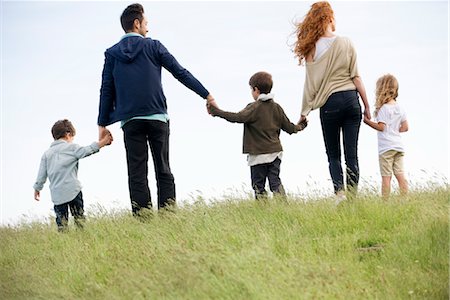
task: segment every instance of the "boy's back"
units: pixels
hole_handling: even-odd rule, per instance
[[[95,142],[88,146],[82,147],[76,144],[66,142],[65,140],[59,139],[52,143],[50,147],[43,155],[41,159],[41,164],[37,180],[34,186],[35,190],[41,190],[48,176],[50,183],[51,198],[55,205],[65,203],[71,201],[81,190],[81,184],[77,178],[78,166],[78,160],[95,153],[99,151],[99,146],[97,142]]]
[[[290,134],[294,133],[298,131],[296,125],[290,122],[280,105],[272,99],[266,100],[258,100],[247,105],[247,107],[237,113],[227,112],[214,107],[211,108],[211,113],[216,116],[223,118],[231,122],[244,123],[243,153],[254,154],[262,154],[283,151],[279,137],[280,129]]]
[[[285,196],[285,192],[279,176],[282,156],[282,147],[279,137],[281,129],[290,134],[295,133],[303,129],[307,123],[295,125],[289,121],[282,108],[273,99],[273,94],[270,93],[273,85],[272,76],[266,72],[257,72],[250,78],[249,83],[252,96],[255,102],[248,104],[244,109],[237,113],[227,112],[221,110],[216,106],[211,105],[207,108],[213,116],[218,116],[231,122],[244,123],[243,148],[243,153],[247,153],[247,160],[250,167],[252,188],[254,189],[256,198],[266,195],[265,185],[268,178],[271,191],[283,197]]]

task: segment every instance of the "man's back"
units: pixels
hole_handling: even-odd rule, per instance
[[[105,126],[121,120],[126,120],[138,116],[161,114],[167,114],[167,105],[161,82],[161,70],[163,66],[176,78],[186,86],[205,99],[209,93],[191,73],[180,65],[176,60],[160,42],[134,33],[127,33],[120,41],[105,52],[105,64],[102,76],[102,83],[100,101],[100,110],[98,124]]]

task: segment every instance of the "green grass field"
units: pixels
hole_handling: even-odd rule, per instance
[[[448,187],[437,187],[422,191],[414,191],[406,198],[394,197],[387,202],[373,195],[361,196],[335,206],[332,200],[320,199],[305,203],[295,199],[258,202],[249,199],[225,201],[210,205],[198,203],[170,212],[154,213],[143,222],[131,217],[128,212],[111,213],[99,212],[88,218],[84,230],[76,230],[71,222],[69,233],[58,233],[54,224],[24,224],[14,227],[0,227],[0,299],[336,299],[449,299],[449,207],[450,193]]]

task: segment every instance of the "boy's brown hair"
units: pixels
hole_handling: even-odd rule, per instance
[[[65,137],[68,132],[70,134],[75,137],[76,131],[74,127],[70,121],[66,119],[62,120],[58,120],[53,126],[51,130],[52,135],[55,140]]]
[[[272,75],[266,72],[257,72],[251,77],[249,81],[249,84],[253,89],[257,87],[260,92],[265,94],[270,93],[271,90],[273,85]]]

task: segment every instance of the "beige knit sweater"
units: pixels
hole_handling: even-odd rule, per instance
[[[306,76],[303,95],[302,111],[301,115],[308,115],[310,111],[319,108],[325,104],[329,96],[336,92],[350,90],[357,90],[352,80],[355,77],[359,76],[356,61],[356,52],[350,40],[344,37],[337,37],[330,48],[317,60],[313,62],[306,63]]]

